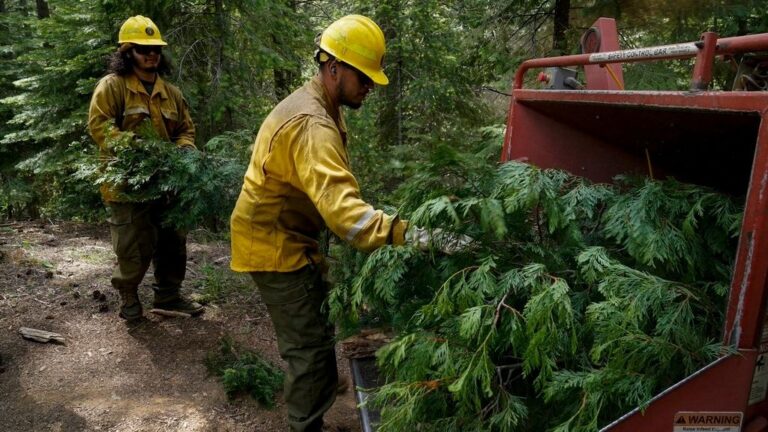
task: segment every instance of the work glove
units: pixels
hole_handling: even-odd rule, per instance
[[[192,152],[197,150],[195,147],[187,145],[182,145],[184,146],[177,146],[177,150],[184,153],[188,152]]]
[[[451,255],[468,249],[474,241],[471,237],[464,235],[443,230],[439,228],[430,229],[426,229],[414,226],[407,231],[405,235],[406,244],[411,245],[423,251],[429,251],[431,248],[435,248],[444,254]]]

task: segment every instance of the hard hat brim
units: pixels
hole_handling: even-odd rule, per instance
[[[384,86],[389,84],[389,80],[382,70],[376,71],[366,70],[360,69],[360,71],[370,78],[375,84]]]
[[[136,45],[160,46],[166,46],[168,45],[165,41],[161,40],[155,40],[149,41],[145,39],[144,40],[136,39],[128,39],[119,41],[119,44],[130,43]]]

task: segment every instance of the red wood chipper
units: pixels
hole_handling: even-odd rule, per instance
[[[723,192],[747,197],[723,333],[723,342],[738,351],[712,363],[657,395],[643,410],[634,410],[602,429],[613,432],[768,431],[768,320],[766,316],[768,263],[768,90],[768,57],[758,54],[768,50],[768,34],[721,38],[715,33],[705,32],[699,41],[620,51],[615,21],[601,17],[582,37],[582,54],[527,60],[516,70],[501,160],[523,160],[541,167],[562,169],[598,182],[609,182],[617,174],[632,173],[658,177],[674,176],[678,180],[712,187]],[[696,58],[689,91],[625,91],[621,63]],[[709,91],[715,59],[732,59],[736,56],[742,59],[732,91]],[[548,89],[524,89],[524,78],[531,69],[548,70],[539,77],[547,83]],[[577,81],[574,66],[584,69],[584,84]]]

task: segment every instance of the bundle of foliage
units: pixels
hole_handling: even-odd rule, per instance
[[[378,364],[388,383],[377,390],[372,403],[382,408],[381,432],[413,429],[451,431],[594,431],[631,409],[646,404],[653,395],[726,352],[719,342],[741,218],[741,207],[730,198],[708,189],[669,180],[618,178],[614,185],[595,184],[558,170],[546,170],[511,161],[490,174],[486,158],[442,149],[437,159],[402,190],[411,223],[428,228],[440,228],[473,237],[473,246],[455,255],[425,254],[411,247],[383,247],[367,257],[344,258],[346,265],[328,302],[335,318],[352,323],[361,309],[365,323],[392,326],[399,336],[377,353]]]
[[[165,199],[170,209],[164,213],[164,223],[177,228],[189,230],[204,222],[213,227],[225,226],[239,191],[244,170],[242,160],[237,154],[225,157],[221,147],[229,146],[234,141],[249,140],[248,133],[230,133],[215,137],[206,146],[211,152],[197,151],[191,148],[181,148],[159,137],[149,121],[144,121],[135,132],[118,133],[106,139],[106,145],[111,154],[98,160],[95,157],[80,165],[79,178],[92,180],[97,185],[116,185],[117,199],[124,202],[146,202]]]
[[[281,389],[285,374],[276,366],[264,359],[256,352],[240,348],[229,336],[221,339],[218,351],[209,353],[205,360],[206,366],[211,374],[221,377],[222,382],[228,396],[232,397],[240,393],[247,393],[264,406],[270,408],[274,407],[275,393]]]
[[[145,120],[138,127],[136,133],[130,132],[119,133],[106,136],[105,145],[110,154],[101,158],[102,164],[99,168],[94,183],[100,186],[105,184],[115,189],[117,200],[125,202],[146,202],[156,200],[164,196],[159,180],[169,174],[174,166],[184,157],[177,149],[175,144],[161,138],[152,126],[150,120]]]

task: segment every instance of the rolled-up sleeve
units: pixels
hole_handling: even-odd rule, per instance
[[[369,251],[386,244],[403,244],[407,222],[401,220],[396,216],[388,215],[374,208],[362,199],[357,181],[350,170],[345,149],[338,131],[333,125],[311,119],[307,119],[299,128],[304,128],[303,133],[296,133],[295,139],[290,140],[293,144],[293,157],[296,167],[296,171],[301,188],[314,204],[327,225],[334,233],[360,250]]]

